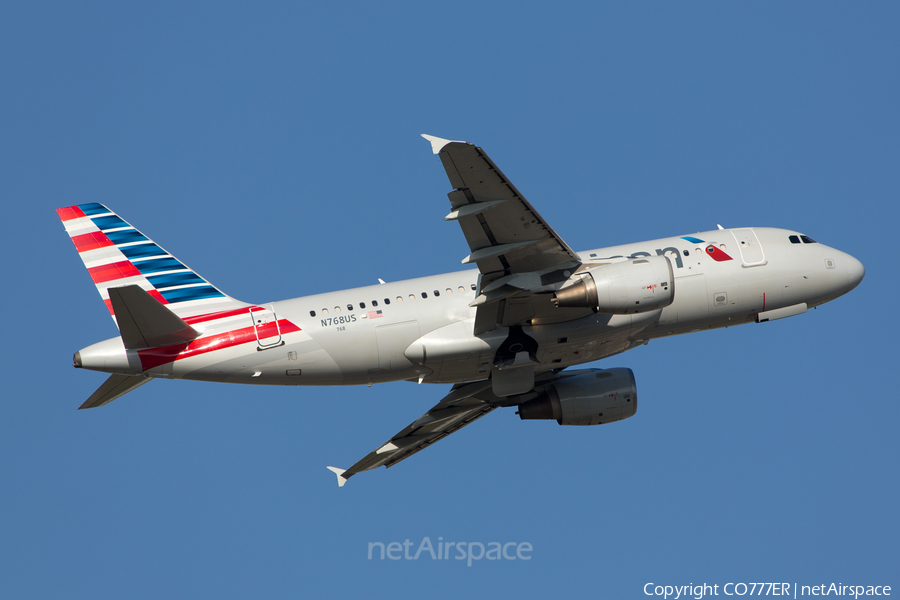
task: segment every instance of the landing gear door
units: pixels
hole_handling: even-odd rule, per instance
[[[284,344],[281,337],[280,326],[273,308],[269,307],[254,307],[250,309],[250,314],[253,321],[253,325],[258,345],[257,350],[263,350],[280,346]]]
[[[741,255],[742,267],[753,267],[767,265],[763,249],[753,229],[749,228],[743,229],[734,229],[730,231],[734,237]]]

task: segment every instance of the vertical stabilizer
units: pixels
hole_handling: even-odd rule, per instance
[[[138,286],[181,318],[245,307],[249,305],[229,297],[102,204],[92,203],[57,209],[58,213],[97,289],[115,320],[109,289],[132,285]]]

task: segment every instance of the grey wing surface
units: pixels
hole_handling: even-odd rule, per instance
[[[343,486],[350,477],[360,472],[374,469],[381,466],[390,467],[435,443],[492,411],[500,400],[492,394],[490,381],[454,385],[449,394],[436,405],[382,445],[346,470],[333,467],[327,467],[337,475],[339,486]]]
[[[499,326],[519,325],[548,308],[550,299],[546,296],[543,302],[529,297],[536,293],[551,291],[548,287],[562,281],[581,264],[580,258],[549,225],[506,177],[482,149],[471,144],[423,135],[432,145],[432,149],[440,158],[454,191],[448,194],[452,210],[444,219],[458,222],[469,245],[470,254],[461,261],[465,264],[476,263],[480,271],[479,294],[473,304],[477,307],[475,335]]]
[[[483,275],[526,273],[580,263],[579,257],[554,231],[505,176],[481,148],[464,142],[454,142],[423,135],[431,142],[433,149],[439,156],[454,190],[448,194],[453,211],[444,219],[458,221],[472,253],[463,260],[464,264],[476,263]]]

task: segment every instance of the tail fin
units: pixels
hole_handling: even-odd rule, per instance
[[[96,202],[57,209],[63,223],[110,313],[115,316],[108,289],[130,285],[137,285],[181,318],[251,306],[226,295],[103,205]]]

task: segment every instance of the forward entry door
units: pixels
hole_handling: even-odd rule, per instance
[[[741,255],[742,262],[742,266],[746,267],[761,266],[767,263],[762,247],[753,229],[747,228],[730,230],[735,239]]]

